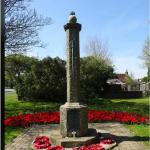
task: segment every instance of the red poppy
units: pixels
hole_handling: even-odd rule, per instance
[[[130,114],[127,112],[112,112],[108,111],[94,110],[89,110],[88,115],[88,120],[89,122],[102,121],[115,121],[123,123],[138,124],[147,124],[149,119],[147,116],[141,116],[135,115],[135,113]],[[60,115],[59,112],[38,112],[40,113],[28,114],[23,114],[16,116],[11,116],[4,120],[4,124],[8,126],[14,127],[19,126],[24,128],[25,127],[30,124],[35,123],[59,123],[60,119]]]

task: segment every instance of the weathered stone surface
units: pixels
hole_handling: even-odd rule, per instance
[[[80,100],[80,66],[80,60],[79,43],[79,32],[81,29],[81,24],[75,22],[73,23],[67,23],[64,27],[64,28],[66,32],[66,42],[67,60],[67,102],[79,102]],[[75,17],[75,15],[70,15],[70,17]]]
[[[75,12],[71,12],[70,16],[69,17],[69,23],[67,23],[64,27],[64,28],[66,32],[66,40],[67,60],[67,103],[61,106],[60,109],[60,133],[64,139],[64,137],[72,137],[73,135],[79,137],[87,135],[88,125],[87,108],[85,105],[81,105],[80,102],[80,61],[79,42],[79,33],[81,29],[81,24],[77,23],[77,19],[75,15]]]
[[[99,138],[95,129],[88,129],[88,133],[87,136],[82,137],[78,137],[72,138],[74,137],[68,137],[62,138],[62,137],[59,131],[54,131],[56,132],[51,133],[50,138],[51,136],[51,140],[53,144],[60,145],[66,148],[76,147],[86,145],[88,145],[99,142]]]
[[[63,105],[60,108],[60,130],[62,137],[71,137],[73,136],[72,132],[76,132],[76,136],[79,137],[87,135],[88,126],[87,107],[84,105],[82,105],[78,103],[67,103]]]

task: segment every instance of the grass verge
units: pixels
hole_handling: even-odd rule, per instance
[[[18,135],[22,133],[23,129],[19,127],[11,128],[13,127],[5,127],[5,144],[7,144],[11,142],[12,142],[12,140],[18,136]]]
[[[137,141],[138,139],[141,140],[139,139],[143,140],[143,141],[145,145],[150,147],[150,138],[149,140],[150,132],[150,126],[146,125],[123,125],[126,127],[136,136],[137,136]]]

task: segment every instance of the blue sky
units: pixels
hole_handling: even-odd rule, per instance
[[[46,17],[52,17],[53,22],[50,26],[46,26],[41,30],[39,35],[41,40],[48,44],[46,48],[33,48],[33,51],[28,53],[28,55],[37,56],[41,58],[48,56],[54,57],[58,56],[66,60],[66,53],[65,49],[66,41],[66,35],[64,30],[63,25],[67,23],[70,11],[75,11],[78,22],[82,24],[82,29],[80,33],[80,53],[81,57],[86,56],[87,53],[85,49],[85,45],[89,39],[95,36],[105,42],[106,40],[108,43],[108,49],[112,56],[114,67],[115,65],[115,72],[120,73],[124,73],[127,69],[129,73],[133,73],[135,78],[140,78],[146,75],[147,70],[142,68],[142,61],[138,58],[142,51],[143,45],[148,35],[148,0],[81,0],[32,0],[31,7],[37,9],[38,13]]]

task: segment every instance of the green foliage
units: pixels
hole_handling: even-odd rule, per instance
[[[18,101],[17,94],[15,92],[11,92],[6,94],[5,95],[5,112],[6,116],[5,117],[17,115],[21,113],[23,114],[24,113],[29,113],[42,112],[47,111],[45,112],[54,111],[58,111],[59,109],[60,104],[55,102],[44,102],[42,99],[40,102],[36,102],[32,101],[32,99],[29,100],[31,101]]]
[[[147,82],[150,82],[150,67],[148,67],[147,78]]]
[[[6,73],[10,74],[14,82],[18,96],[19,101],[20,100],[35,100],[37,101],[41,99],[47,101],[57,101],[61,102],[66,101],[66,67],[65,69],[66,62],[57,57],[55,58],[48,57],[43,59],[44,60],[39,60],[25,56],[21,55],[12,55],[7,57],[6,58]],[[110,66],[103,60],[96,57],[91,56],[87,57],[81,58],[80,75],[80,81],[81,91],[82,99],[92,97],[98,97],[103,93],[101,92],[105,89],[106,81],[109,77],[110,79],[113,74],[113,70],[112,66]],[[7,75],[6,78],[7,80]]]
[[[5,71],[9,72],[9,74],[10,72],[13,78],[14,78],[21,75],[22,74],[28,72],[30,69],[31,71],[31,65],[38,60],[32,57],[29,57],[24,55],[18,54],[13,54],[11,55],[6,56],[5,61]]]
[[[27,99],[27,100],[31,99],[38,100],[42,99],[46,101],[61,101],[61,102],[66,100],[66,78],[65,61],[64,61],[59,58],[58,57],[53,59],[49,57],[47,57],[40,61],[39,61],[32,66],[32,70],[24,76],[23,77],[22,79],[23,83],[21,89],[22,93],[21,94],[22,99]]]
[[[142,78],[142,82],[150,82],[150,68],[148,68],[147,76],[146,76]]]
[[[93,99],[88,99],[88,103],[89,109],[100,110],[117,111],[115,112],[121,111],[125,111],[131,113],[133,112],[139,115],[144,114],[142,115],[147,115],[148,117],[149,113],[149,100],[147,96],[146,98],[134,99],[109,99],[97,98],[95,99],[91,98]]]
[[[146,76],[142,78],[142,82],[148,82],[148,77]]]
[[[18,94],[19,94],[18,96],[20,96],[20,90],[19,92],[20,88],[21,89],[23,82],[22,84],[22,80],[23,76],[24,76],[31,70],[32,66],[36,61],[37,63],[37,59],[23,55],[19,54],[14,54],[6,56],[5,61],[5,82],[7,87],[7,82],[9,87],[9,83],[13,84],[13,87],[14,85],[16,89]]]
[[[150,126],[144,125],[123,125],[128,128],[129,128],[130,131],[134,133],[134,135],[135,135],[142,139],[143,138],[149,138],[150,127],[149,129]],[[143,142],[148,146],[150,146],[150,141],[148,140]]]
[[[21,135],[21,133],[23,129],[19,127],[11,128],[13,127],[5,127],[5,144],[7,144],[11,142],[12,140],[12,139],[16,138],[20,133]]]
[[[98,57],[88,56],[90,57],[85,57],[81,59],[81,67],[80,71],[81,89],[82,97],[84,94],[84,98],[94,98],[102,96],[102,92],[105,88],[107,79],[112,77],[113,75],[113,70],[112,66],[107,65],[103,60],[96,58]]]
[[[133,78],[130,76],[126,74],[126,81],[127,85],[129,85],[133,86],[135,84]]]

